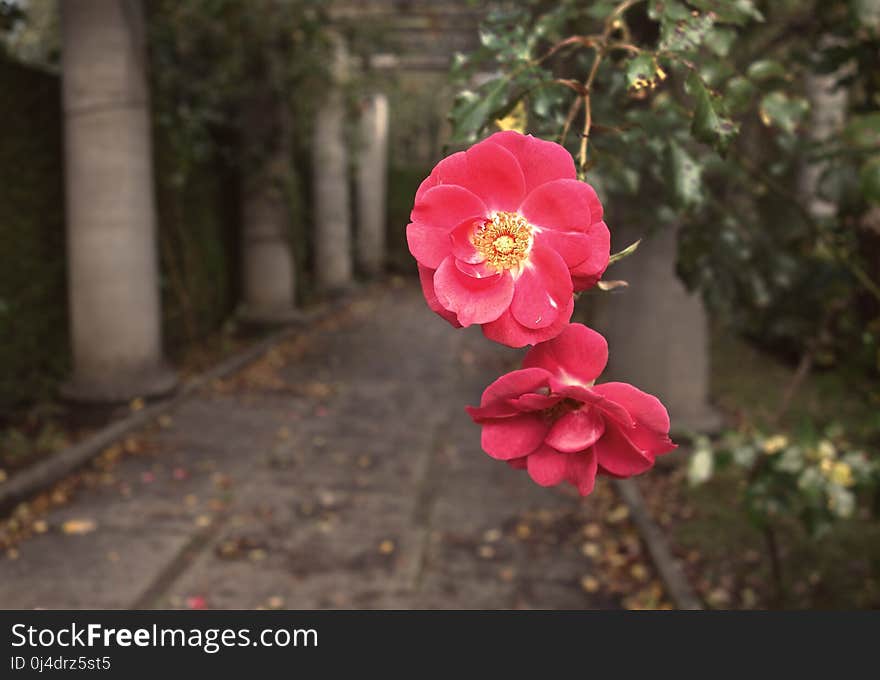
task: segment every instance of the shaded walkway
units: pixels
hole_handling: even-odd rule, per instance
[[[428,311],[415,284],[409,282],[380,288],[325,321],[275,348],[253,365],[184,402],[160,422],[107,453],[98,483],[43,519],[42,533],[21,543],[14,557],[0,560],[0,604],[3,608],[252,607],[317,608],[593,608],[659,604],[663,596],[623,507],[606,482],[584,503],[565,490],[545,490],[479,451],[479,433],[462,408],[477,401],[487,382],[517,363],[522,353],[485,342],[478,330],[456,331]]]

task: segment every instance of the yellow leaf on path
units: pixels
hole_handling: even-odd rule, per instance
[[[599,581],[593,577],[588,575],[586,575],[581,578],[581,586],[583,590],[589,593],[594,593],[598,591],[600,587]]]
[[[627,506],[623,505],[619,505],[607,514],[606,518],[609,523],[618,523],[626,519],[629,515],[629,510]]]
[[[93,532],[97,527],[96,521],[89,519],[73,519],[64,522],[62,525],[62,532],[71,535],[83,535]]]

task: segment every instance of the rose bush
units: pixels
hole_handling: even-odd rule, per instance
[[[482,428],[481,444],[487,454],[516,468],[525,469],[534,481],[543,486],[551,486],[566,481],[574,485],[582,496],[592,491],[597,473],[622,478],[642,473],[652,467],[656,457],[677,448],[669,437],[670,422],[666,409],[658,399],[626,383],[612,382],[596,385],[595,381],[605,367],[608,357],[607,343],[600,334],[580,324],[571,324],[558,336],[529,350],[520,369],[502,376],[484,391],[479,407],[468,407],[469,414]]]
[[[418,262],[421,283],[429,307],[456,327],[480,324],[487,338],[514,347],[533,345],[557,336],[569,323],[573,310],[573,293],[594,286],[609,263],[610,234],[603,220],[603,208],[591,185],[577,180],[573,158],[561,145],[506,130],[440,161],[419,187],[407,230],[408,248]]]

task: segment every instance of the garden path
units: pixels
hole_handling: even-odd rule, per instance
[[[585,502],[566,489],[541,489],[522,473],[490,459],[479,449],[479,431],[463,410],[465,404],[478,402],[482,389],[500,373],[515,367],[522,353],[485,341],[477,329],[455,330],[427,310],[416,282],[399,280],[373,288],[328,317],[281,342],[253,364],[185,399],[157,422],[102,454],[68,503],[49,511],[34,523],[37,531],[0,561],[0,607],[7,608],[600,608],[659,605],[665,599],[622,503],[605,479]]]

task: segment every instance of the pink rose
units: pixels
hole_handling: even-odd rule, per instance
[[[568,325],[573,309],[573,292],[594,286],[607,266],[610,252],[610,237],[599,200],[592,186],[577,180],[573,160],[563,146],[506,130],[442,160],[419,186],[407,231],[408,246],[418,263],[423,291],[429,307],[456,327],[480,324],[487,338],[516,348],[545,341],[558,335]]]
[[[677,448],[668,436],[670,424],[666,409],[658,399],[625,383],[613,382],[596,385],[595,381],[605,367],[608,357],[607,343],[600,334],[580,324],[570,324],[560,335],[529,350],[520,369],[502,376],[483,392],[480,407],[467,407],[471,417],[482,426],[482,447],[491,457],[506,461],[515,468],[526,469],[533,480],[544,487],[568,481],[584,496],[592,491],[597,473],[622,478],[642,473],[652,467],[656,456]]]

